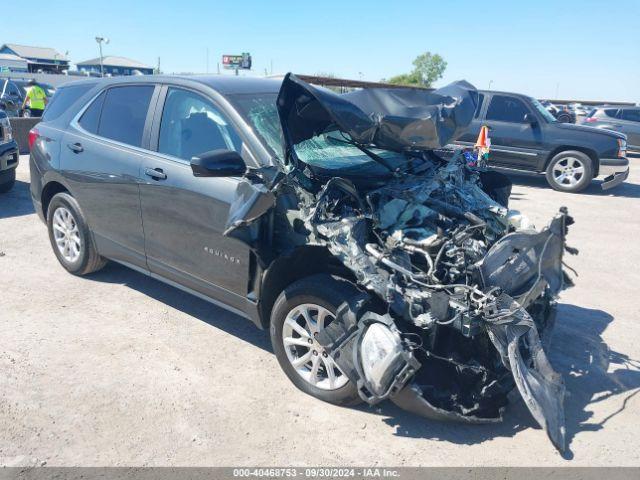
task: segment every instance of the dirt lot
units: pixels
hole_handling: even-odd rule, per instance
[[[281,372],[271,352],[267,334],[246,321],[193,297],[114,263],[88,278],[72,277],[61,268],[52,253],[45,228],[34,213],[29,196],[28,158],[23,157],[14,191],[0,198],[0,462],[4,465],[180,465],[234,466],[239,465],[496,465],[640,465],[640,394],[640,332],[638,290],[640,283],[640,214],[640,159],[631,159],[637,167],[626,184],[609,193],[602,193],[597,184],[581,195],[561,194],[546,187],[542,178],[518,177],[512,206],[525,212],[541,227],[561,205],[567,205],[576,219],[568,243],[580,249],[580,256],[566,259],[580,274],[575,288],[564,293],[552,346],[552,362],[564,374],[570,396],[565,400],[570,451],[563,459],[537,427],[521,401],[511,406],[502,425],[478,426],[436,423],[407,414],[392,405],[346,409],[322,403],[296,390]]]

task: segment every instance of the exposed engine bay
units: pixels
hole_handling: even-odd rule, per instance
[[[501,421],[509,393],[516,388],[536,421],[545,429],[554,445],[561,451],[565,448],[563,379],[549,364],[542,343],[553,327],[557,294],[572,283],[563,269],[563,252],[578,253],[566,245],[567,228],[573,221],[564,208],[539,232],[523,216],[507,207],[511,184],[505,176],[471,164],[464,153],[440,151],[470,123],[478,101],[476,89],[462,81],[436,91],[369,89],[342,95],[311,86],[288,74],[277,99],[286,153],[280,164],[248,173],[231,210],[226,234],[248,243],[261,258],[268,257],[264,245],[276,252],[298,245],[322,245],[352,273],[361,292],[340,306],[334,320],[319,335],[317,339],[345,375],[357,386],[360,397],[371,405],[389,399],[405,409],[430,418],[478,423]],[[304,162],[304,150],[320,137],[327,144],[357,148],[385,172],[381,175],[335,174]],[[271,222],[274,238],[265,243],[260,222]]]

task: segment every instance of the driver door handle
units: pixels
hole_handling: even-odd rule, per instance
[[[81,144],[79,143],[70,143],[66,145],[69,149],[75,153],[80,153],[84,150]]]
[[[149,168],[145,168],[144,174],[156,180],[163,180],[167,179],[167,174],[163,172],[164,171],[160,168],[154,168],[156,169]]]

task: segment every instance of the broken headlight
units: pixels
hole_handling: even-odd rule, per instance
[[[400,333],[393,321],[388,315],[382,316],[369,312],[361,320],[357,344],[360,346],[354,350],[354,364],[359,372],[358,389],[361,398],[370,403],[376,403],[399,391],[420,366],[412,352],[403,345]]]

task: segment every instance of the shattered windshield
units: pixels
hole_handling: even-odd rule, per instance
[[[338,170],[356,173],[360,175],[373,175],[388,174],[389,170],[355,146],[347,143],[341,137],[340,132],[332,132],[319,135],[304,141],[294,147],[299,159],[312,166],[318,167],[329,170]],[[405,156],[399,153],[372,148],[371,152],[385,160],[387,164],[395,168],[406,162]]]
[[[309,165],[327,170],[339,170],[361,175],[382,175],[390,172],[387,168],[373,160],[359,148],[345,143],[345,139],[341,138],[340,132],[333,132],[319,135],[304,141],[294,147],[298,158]],[[284,155],[282,144],[282,132],[276,106],[277,93],[265,93],[263,94],[240,94],[230,96],[238,111],[249,124],[257,135],[275,156],[283,161]],[[370,150],[380,157],[393,167],[397,167],[406,162],[405,156],[399,153],[377,149]]]

